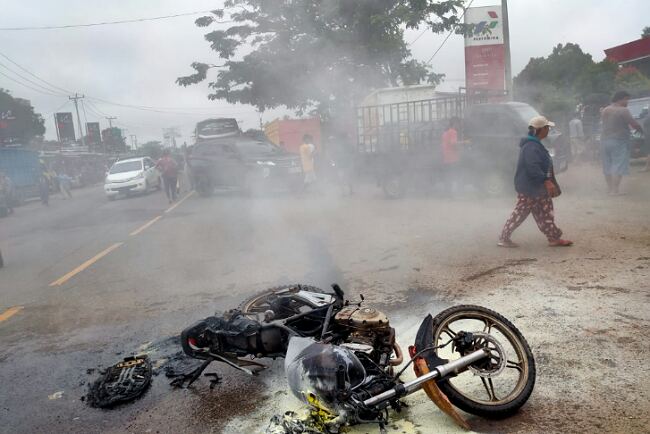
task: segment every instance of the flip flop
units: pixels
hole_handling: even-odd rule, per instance
[[[549,246],[552,247],[567,247],[573,245],[573,242],[569,240],[558,239],[556,240],[549,241]]]
[[[497,246],[507,248],[516,248],[520,246],[510,240],[499,240],[497,244]]]

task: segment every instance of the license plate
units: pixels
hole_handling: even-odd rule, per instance
[[[302,168],[300,167],[290,167],[288,170],[289,173],[300,173],[302,172]]]

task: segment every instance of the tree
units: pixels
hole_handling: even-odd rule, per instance
[[[208,99],[222,99],[232,103],[251,104],[261,111],[281,105],[302,113],[313,108],[325,119],[350,108],[372,88],[414,84],[425,82],[438,83],[442,76],[433,73],[429,65],[412,58],[410,49],[404,39],[404,29],[426,26],[436,33],[462,26],[456,12],[463,4],[462,0],[435,1],[431,0],[288,0],[271,2],[263,0],[226,0],[224,7],[196,20],[198,27],[220,26],[204,36],[222,61],[220,66],[198,62],[192,63],[194,74],[176,79],[178,84],[185,86],[206,80],[210,68],[221,68],[209,85],[211,92]],[[227,22],[235,23],[224,29],[222,25]]]
[[[26,145],[30,143],[35,137],[43,136],[45,132],[44,120],[40,114],[35,113],[33,108],[28,100],[12,97],[9,91],[0,88],[0,147],[4,144],[15,143]]]
[[[150,157],[155,160],[159,159],[162,155],[163,147],[162,142],[158,141],[149,141],[140,146],[140,150],[142,154]]]
[[[650,79],[643,74],[636,68],[632,66],[630,66],[619,69],[615,78],[615,85],[617,89],[624,89],[634,96],[647,96],[650,92]]]
[[[641,37],[644,38],[646,38],[650,37],[650,26],[647,26],[643,28]]]

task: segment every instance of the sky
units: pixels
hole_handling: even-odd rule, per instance
[[[99,121],[102,128],[109,126],[105,116],[115,116],[114,125],[126,129],[124,136],[136,135],[139,144],[152,140],[162,140],[163,128],[176,127],[182,136],[177,141],[191,143],[191,133],[197,121],[210,117],[235,117],[244,129],[260,127],[260,116],[253,107],[208,100],[208,81],[185,88],[175,84],[175,78],[192,73],[190,62],[219,63],[218,58],[203,37],[207,30],[193,25],[200,14],[156,21],[67,29],[19,31],[0,30],[0,53],[39,77],[60,88],[53,91],[58,95],[50,95],[28,82],[32,89],[19,85],[0,73],[0,87],[11,90],[14,96],[29,99],[46,120],[46,139],[55,139],[53,112],[74,110],[63,90],[86,95],[81,113],[82,122]],[[531,57],[547,56],[558,43],[576,42],[597,61],[604,59],[603,49],[638,39],[643,27],[650,25],[650,0],[509,0],[509,11],[513,77],[523,68]],[[151,17],[215,9],[223,2],[216,0],[157,1],[131,0],[62,0],[56,1],[32,0],[28,2],[4,2],[0,16],[0,28],[77,24]],[[447,77],[438,89],[452,91],[464,85],[464,53],[462,36],[452,35],[432,61],[433,69]],[[410,46],[415,59],[428,60],[447,36],[426,32]],[[17,79],[16,74],[7,70],[4,65],[25,77],[38,81],[0,55],[0,72]],[[267,122],[285,113],[282,109],[262,114],[262,121]],[[409,42],[416,40],[422,30],[408,30],[404,38]],[[474,0],[472,7],[499,4],[496,0]],[[123,107],[105,102],[152,107],[157,111]]]

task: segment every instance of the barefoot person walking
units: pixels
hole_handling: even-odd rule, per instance
[[[522,139],[515,176],[515,188],[518,194],[516,206],[511,216],[505,224],[498,242],[498,246],[505,247],[518,247],[518,245],[511,241],[511,236],[515,229],[532,213],[539,228],[546,236],[550,246],[555,247],[571,246],[573,242],[561,239],[562,231],[555,225],[552,198],[558,196],[561,192],[554,176],[552,160],[548,151],[541,142],[548,134],[550,127],[556,125],[542,116],[536,116],[530,120],[528,136]]]

